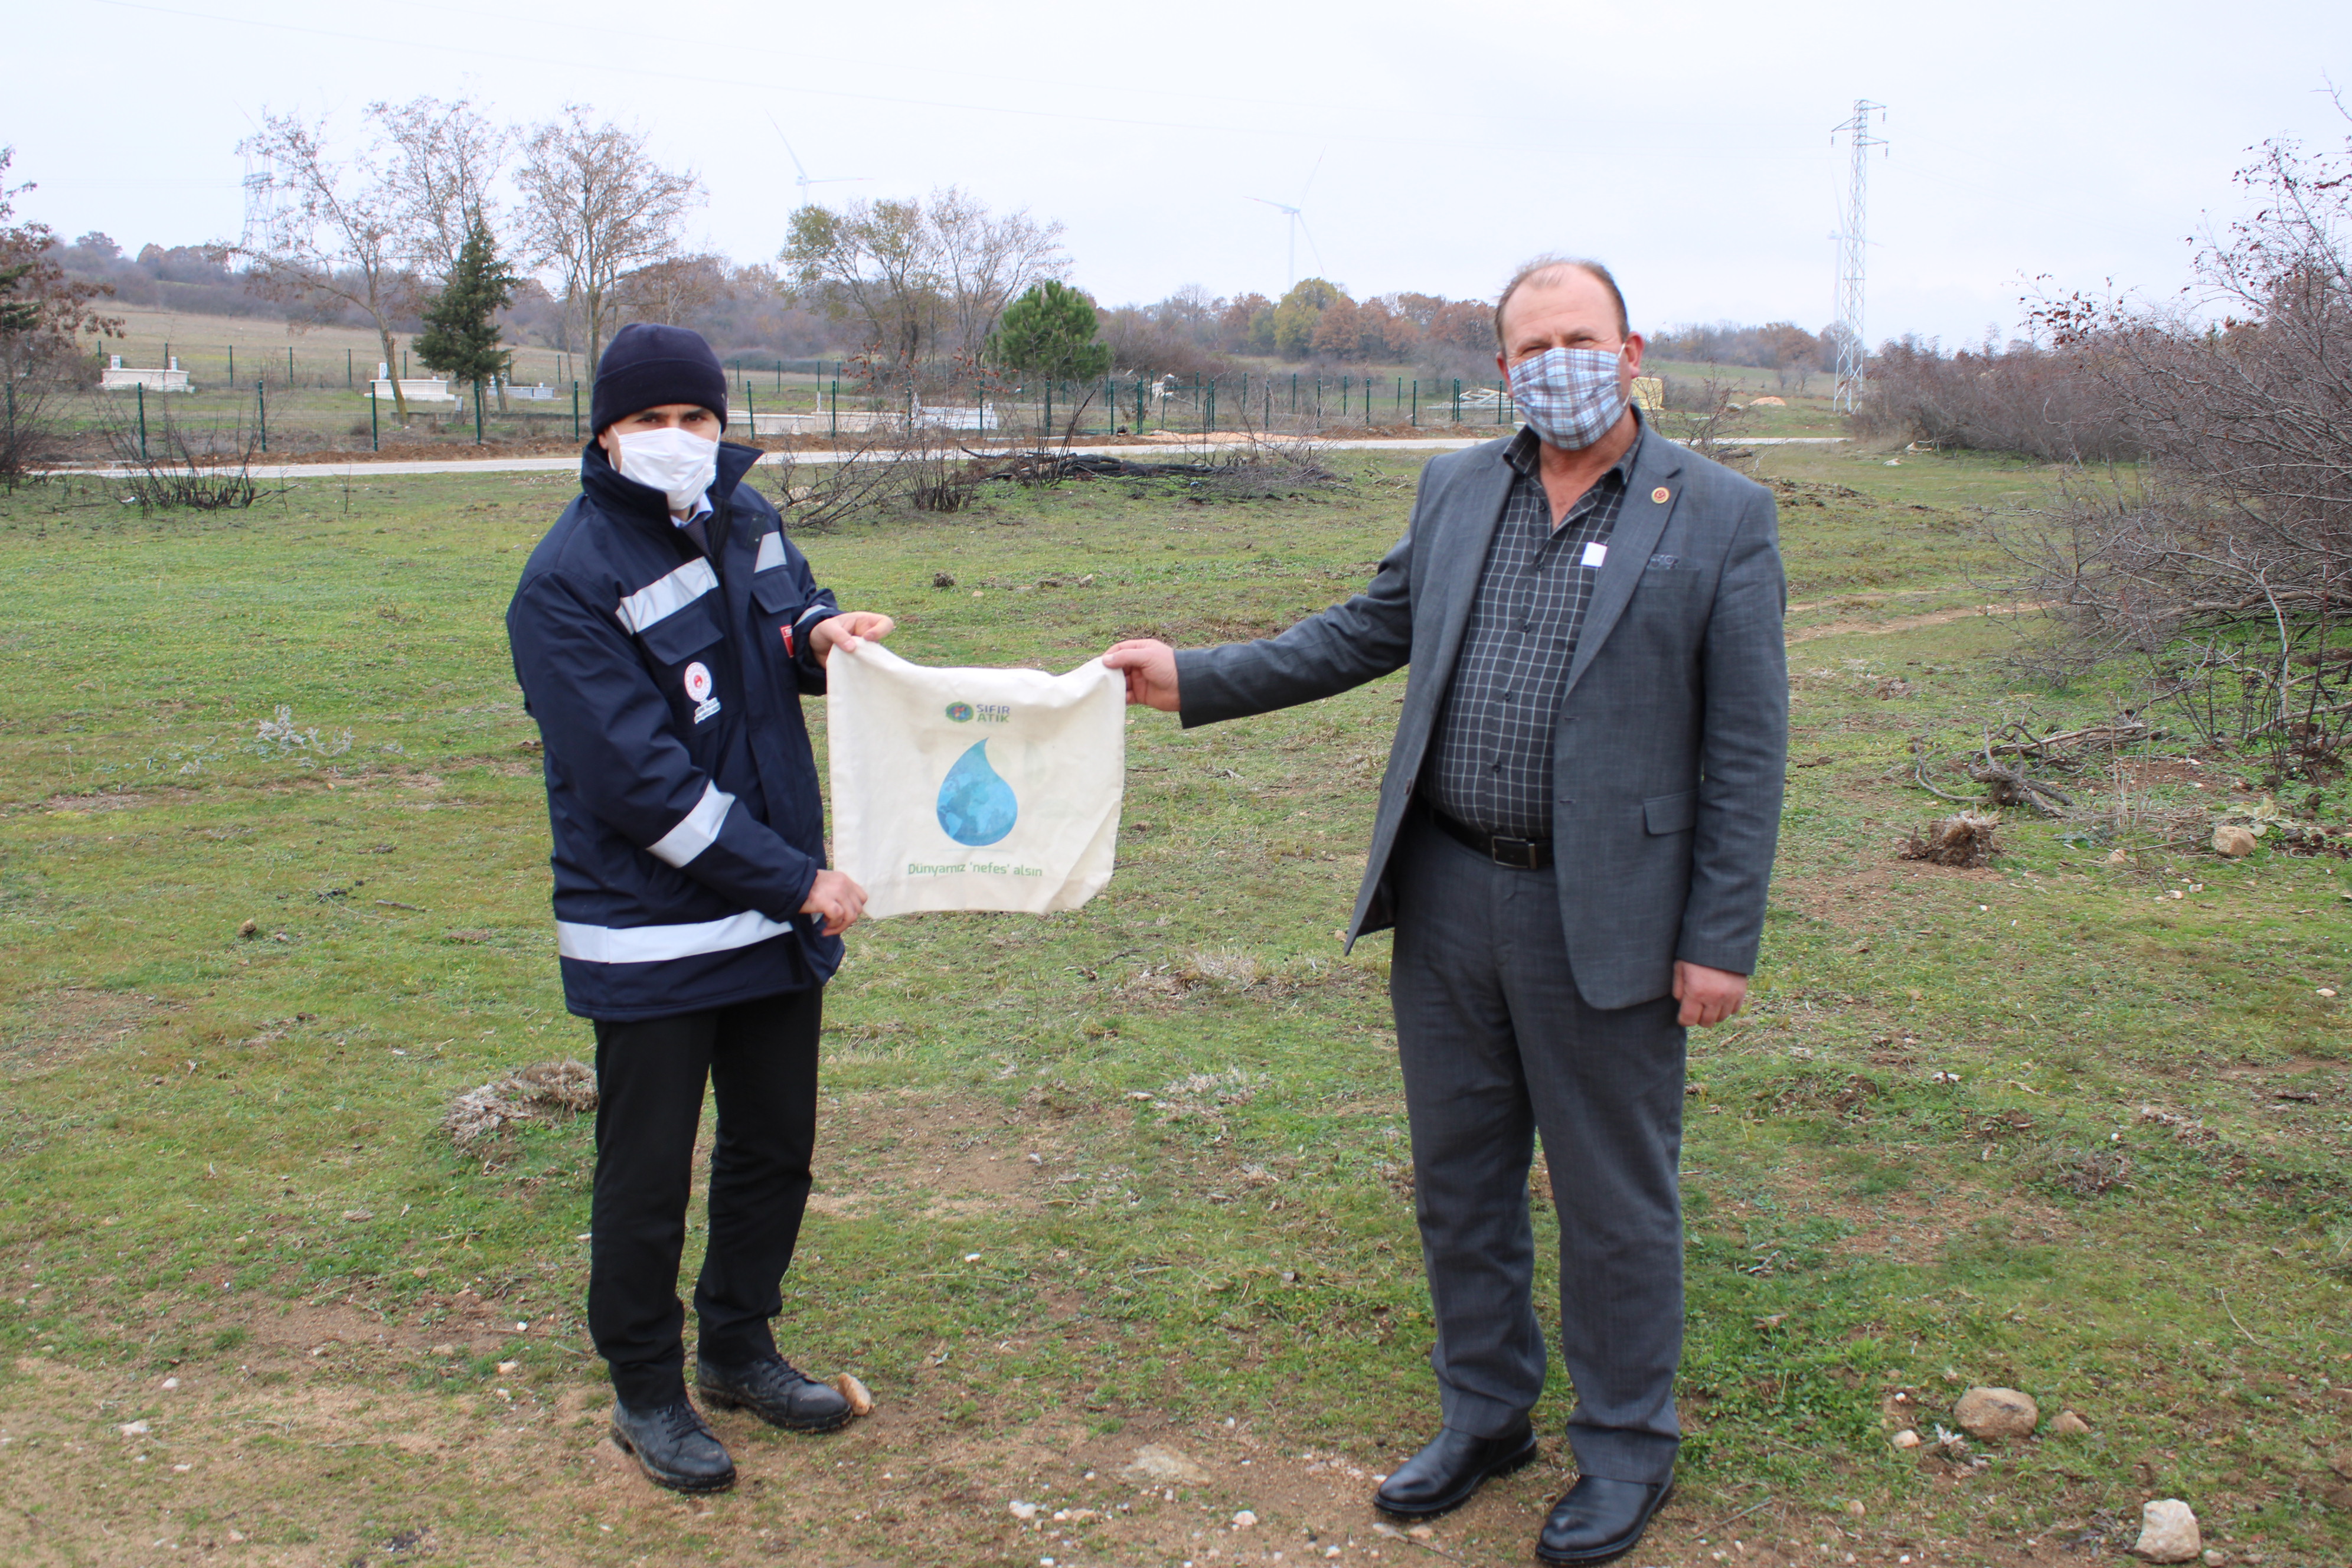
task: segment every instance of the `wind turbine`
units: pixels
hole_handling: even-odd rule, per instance
[[[1323,160],[1324,154],[1319,153],[1317,162],[1301,188],[1298,204],[1289,204],[1255,196],[1247,198],[1274,207],[1286,216],[1288,221],[1287,273],[1286,290],[1296,284],[1296,241],[1305,223],[1302,205]],[[1307,234],[1319,271],[1324,268],[1319,251],[1309,228]]]
[[[771,123],[796,169],[795,184],[799,189],[801,205],[809,205],[809,187],[814,184],[836,183],[858,183],[869,178],[866,176],[839,176],[818,179],[810,177],[791,143],[771,114],[767,114]]]

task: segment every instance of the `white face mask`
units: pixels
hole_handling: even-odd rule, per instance
[[[639,431],[625,431],[619,435],[616,469],[631,479],[666,493],[672,512],[690,512],[715,481],[718,444],[676,426]]]

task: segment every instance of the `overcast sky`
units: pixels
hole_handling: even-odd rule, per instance
[[[891,5],[399,0],[341,8],[282,0],[68,0],[13,9],[7,31],[17,70],[0,115],[16,180],[39,183],[18,209],[71,237],[100,228],[130,248],[235,236],[241,214],[237,143],[266,108],[328,115],[348,136],[370,100],[471,94],[517,121],[549,116],[568,100],[650,131],[657,156],[699,174],[710,195],[690,237],[742,260],[773,258],[797,193],[772,116],[816,177],[865,176],[813,188],[818,200],[916,194],[946,184],[1066,225],[1074,279],[1108,304],[1154,300],[1183,285],[1279,295],[1286,282],[1286,217],[1253,195],[1304,206],[1297,274],[1323,273],[1358,295],[1401,289],[1489,298],[1518,259],[1551,248],[1599,256],[1617,268],[1640,323],[1790,318],[1816,329],[1833,315],[1833,233],[1849,153],[1829,133],[1863,97],[1887,106],[1869,169],[1869,338],[1911,331],[1958,341],[2017,323],[2019,294],[2042,273],[2071,288],[2113,279],[2161,296],[2187,281],[2188,237],[2241,208],[2230,177],[2254,144],[2276,135],[2341,144],[2347,127],[2323,93],[2329,78],[2352,87],[2352,4],[2284,0],[2233,13],[2204,4],[1985,1],[1946,7],[1836,3],[1607,5],[1454,0],[990,6],[908,0]]]

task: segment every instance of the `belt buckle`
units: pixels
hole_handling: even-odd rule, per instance
[[[1504,868],[1533,870],[1538,868],[1537,841],[1495,835],[1489,841],[1489,855],[1494,863]]]

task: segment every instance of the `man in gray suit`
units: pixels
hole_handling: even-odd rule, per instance
[[[1633,1549],[1669,1492],[1679,1436],[1672,1392],[1684,1319],[1678,1163],[1686,1027],[1718,1024],[1739,1009],[1758,952],[1780,808],[1786,749],[1785,593],[1770,492],[1648,431],[1628,395],[1643,353],[1612,278],[1599,264],[1548,258],[1521,270],[1497,304],[1498,358],[1528,425],[1517,435],[1428,462],[1408,530],[1363,593],[1269,639],[1180,653],[1155,640],[1120,642],[1106,658],[1128,676],[1130,700],[1179,713],[1187,728],[1322,698],[1411,667],[1350,937],[1394,926],[1391,990],[1413,1151],[1419,1225],[1435,1317],[1442,1431],[1380,1487],[1375,1504],[1400,1517],[1442,1514],[1536,1454],[1528,1416],[1543,1387],[1548,1358],[1531,1298],[1533,1251],[1527,1179],[1537,1132],[1549,1154],[1560,1233],[1561,1350],[1578,1397],[1568,1428],[1580,1476],[1549,1517],[1536,1551],[1552,1563],[1602,1563]]]

